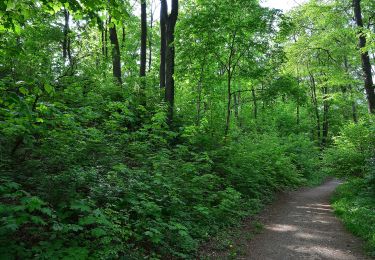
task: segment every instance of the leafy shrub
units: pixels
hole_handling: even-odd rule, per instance
[[[333,147],[328,149],[327,150],[324,156],[324,161],[325,167],[329,174],[345,177],[352,176],[364,177],[370,170],[370,164],[374,157],[375,137],[375,128],[371,119],[362,120],[357,124],[352,123],[345,126],[342,130],[341,135],[335,138]]]
[[[342,220],[347,228],[356,235],[362,237],[367,243],[367,248],[370,255],[375,256],[375,192],[369,186],[365,179],[356,178],[340,186],[337,190],[335,195],[332,200],[335,211]]]
[[[320,152],[318,147],[310,140],[309,140],[305,134],[300,134],[298,135],[294,134],[288,136],[283,139],[283,143],[285,147],[285,151],[286,155],[290,158],[298,173],[302,175],[305,180],[306,184],[311,185],[317,185],[321,183],[327,175],[321,168],[320,158]]]

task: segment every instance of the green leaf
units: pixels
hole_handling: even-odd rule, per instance
[[[19,34],[21,31],[21,27],[18,23],[14,23],[13,21],[14,32],[17,34]]]
[[[91,230],[91,234],[95,237],[100,237],[105,235],[108,233],[103,229],[99,228],[95,228]]]
[[[22,95],[26,95],[30,92],[24,87],[20,87],[19,89],[20,93],[24,94]]]
[[[37,216],[31,216],[30,218],[32,223],[45,226],[47,224],[41,217]]]
[[[15,9],[16,5],[16,1],[14,0],[8,0],[7,4],[6,11],[10,11],[14,9]]]
[[[88,225],[95,224],[97,222],[97,218],[91,215],[87,216],[82,218],[80,218],[79,223],[79,225]]]
[[[48,94],[50,94],[54,92],[54,87],[49,84],[45,84],[44,87],[44,88]]]
[[[75,201],[73,202],[72,202],[70,207],[71,209],[80,210],[82,212],[90,212],[91,210],[90,206],[88,205],[83,201]]]
[[[45,205],[45,201],[44,203],[40,198],[34,196],[32,197],[28,197],[21,199],[21,201],[25,207],[27,209],[31,212],[35,211],[33,210],[41,209],[41,206]]]

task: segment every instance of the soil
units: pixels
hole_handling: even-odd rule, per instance
[[[348,232],[340,221],[333,213],[330,203],[330,198],[335,189],[341,183],[337,180],[330,180],[320,186],[312,188],[307,188],[287,193],[281,194],[275,202],[269,206],[255,218],[248,219],[241,228],[231,235],[233,245],[231,244],[224,250],[218,250],[212,246],[212,242],[207,244],[203,250],[202,259],[243,259],[266,260],[296,260],[307,259],[316,260],[320,259],[341,260],[360,260],[371,259],[364,254],[362,247],[362,241]],[[260,222],[263,226],[263,230],[254,235],[254,231],[259,224],[253,225]]]

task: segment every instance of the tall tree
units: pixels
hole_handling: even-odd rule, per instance
[[[155,9],[152,8],[154,4],[153,0],[150,4],[150,32],[148,34],[149,55],[148,62],[148,72],[152,71],[151,70],[152,62],[152,47],[153,41],[152,36],[153,32],[154,14]]]
[[[165,59],[166,64],[165,69],[166,73],[165,74],[166,78],[165,93],[165,100],[168,105],[168,120],[169,124],[173,121],[174,103],[174,96],[175,88],[174,83],[175,55],[175,47],[174,43],[175,35],[175,28],[178,16],[178,0],[172,0],[171,12],[168,16],[167,22],[166,39],[166,46],[167,44],[166,53],[166,61]]]
[[[146,62],[147,42],[147,25],[146,0],[141,0],[141,45],[140,64],[140,77],[145,77],[146,75]]]
[[[105,47],[105,58],[108,58],[108,43],[107,45],[108,39],[108,22],[106,18],[105,24],[104,37],[104,41],[103,43]]]
[[[73,63],[72,62],[71,52],[70,43],[70,35],[69,37],[70,29],[69,22],[70,16],[69,11],[66,9],[63,10],[64,16],[64,28],[63,32],[64,36],[63,43],[63,57],[65,62],[68,57],[69,64]]]
[[[160,13],[160,67],[159,72],[160,84],[160,88],[164,88],[166,83],[165,81],[166,79],[165,73],[166,51],[167,46],[166,43],[166,28],[168,13],[168,9],[166,0],[161,0]]]
[[[110,42],[111,40],[112,50],[112,59],[113,71],[113,75],[117,80],[119,84],[122,84],[121,71],[121,59],[119,43],[117,33],[116,26],[113,22],[110,22],[109,26]],[[111,17],[110,20],[111,21]]]
[[[329,114],[329,110],[328,91],[328,87],[323,87],[323,115],[322,130],[322,134],[321,147],[324,148],[327,144],[328,139],[329,123],[329,117],[328,119]]]
[[[362,51],[366,46],[366,37],[363,33],[364,26],[363,23],[361,7],[361,0],[353,0],[354,15],[356,23],[359,33],[359,47],[361,52],[362,70],[363,70],[364,84],[367,97],[369,113],[375,113],[375,90],[372,77],[372,73],[370,59],[368,51]]]

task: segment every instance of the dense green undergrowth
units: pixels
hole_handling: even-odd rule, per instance
[[[340,135],[336,139],[334,145],[326,151],[324,161],[324,170],[330,174],[333,174],[341,178],[347,179],[347,182],[337,188],[336,193],[332,199],[333,203],[333,207],[338,216],[342,219],[346,227],[352,232],[366,241],[366,246],[367,250],[371,256],[375,256],[375,166],[374,162],[375,154],[375,126],[372,119],[362,120],[357,124],[350,124],[343,128]]]
[[[272,134],[262,134],[250,137],[236,137],[236,141],[224,140],[217,146],[216,142],[206,140],[206,150],[201,147],[203,134],[198,133],[192,134],[192,129],[184,129],[176,140],[173,133],[163,128],[163,114],[155,114],[150,118],[151,129],[148,125],[136,131],[130,137],[123,131],[106,133],[105,128],[111,116],[103,121],[103,130],[88,133],[88,129],[70,134],[72,139],[81,141],[72,147],[65,144],[70,132],[61,135],[57,129],[52,136],[40,137],[38,153],[28,160],[12,166],[17,170],[2,171],[0,191],[2,205],[0,209],[1,219],[1,256],[7,258],[67,258],[84,259],[88,257],[105,259],[122,257],[136,259],[142,256],[154,258],[167,257],[188,258],[194,255],[200,243],[224,227],[236,223],[243,217],[258,211],[262,204],[270,200],[274,192],[298,186],[306,181],[316,170],[315,158],[310,155],[319,153],[312,143],[297,135],[282,138]],[[119,144],[125,138],[130,141],[125,152]],[[171,146],[166,141],[171,135],[178,144]],[[52,145],[55,150],[54,154],[47,154]],[[299,160],[308,153],[311,159]],[[84,156],[78,164],[77,156],[81,156],[84,150]],[[108,146],[108,140],[112,137],[115,141]],[[18,178],[16,172],[26,173]],[[104,148],[111,155],[101,153]],[[64,152],[71,156],[59,157]],[[50,157],[48,161],[42,160],[46,156]]]
[[[349,230],[354,234],[362,238],[366,241],[366,248],[371,256],[375,257],[375,190],[369,188],[369,184],[366,180],[360,179],[352,179],[338,188],[335,195],[332,200],[334,209],[336,213],[343,221],[348,230]]]
[[[286,135],[277,134],[277,125],[272,126],[272,119],[266,129],[235,133],[225,138],[201,126],[182,127],[173,131],[166,125],[166,115],[163,108],[156,105],[146,109],[136,101],[118,102],[113,93],[120,95],[130,95],[113,89],[108,96],[108,87],[99,92],[100,86],[83,94],[81,85],[65,89],[57,99],[65,100],[65,104],[58,102],[43,102],[30,114],[22,114],[23,102],[14,104],[21,112],[16,118],[11,114],[4,113],[5,121],[1,129],[3,135],[2,142],[9,144],[2,146],[0,203],[0,255],[7,259],[28,258],[52,259],[67,258],[84,259],[88,258],[103,259],[124,257],[128,259],[173,257],[178,258],[188,258],[193,257],[200,243],[224,227],[236,223],[245,216],[254,213],[278,191],[295,187],[305,183],[319,170],[318,164],[319,150],[304,134],[290,132]],[[19,136],[23,136],[22,145],[14,149]]]
[[[101,0],[7,0],[0,3],[0,259],[195,259],[200,244],[226,227],[237,224],[246,216],[254,214],[278,192],[304,185],[317,185],[327,174],[371,180],[375,145],[373,123],[367,116],[367,102],[360,73],[361,57],[357,43],[358,29],[353,25],[350,1],[309,1],[287,14],[262,6],[258,0],[203,0],[173,1],[172,8],[162,8],[167,21],[166,27],[151,15],[159,1]],[[373,2],[362,0],[364,17],[373,17]],[[373,53],[372,23],[365,32],[369,45],[364,50]],[[348,202],[342,211],[342,217],[352,210],[353,204]],[[342,192],[341,200],[349,193]]]

